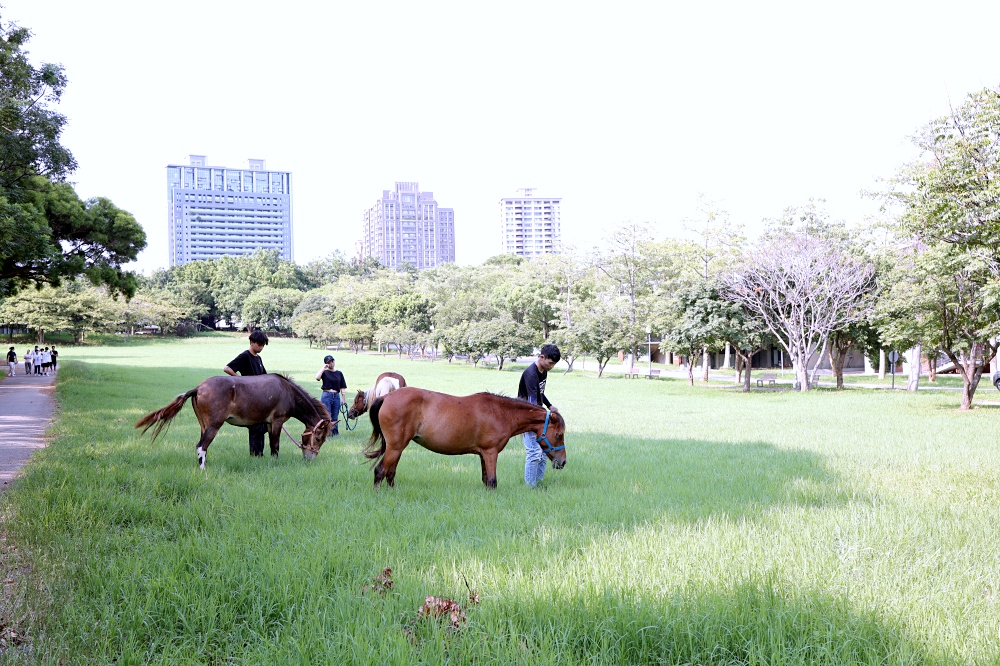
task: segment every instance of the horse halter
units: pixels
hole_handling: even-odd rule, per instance
[[[297,440],[288,431],[282,423],[282,429],[285,433],[293,442],[300,450],[306,448]],[[303,432],[303,436],[308,435],[312,436],[314,434],[316,426],[312,428]],[[313,446],[309,446],[309,450],[313,450]]]
[[[546,410],[546,417],[541,435],[537,437],[536,441],[544,444],[543,448],[543,452],[548,453],[553,453],[565,449],[565,444],[558,447],[553,447],[546,434],[550,419],[551,414],[551,410]]]

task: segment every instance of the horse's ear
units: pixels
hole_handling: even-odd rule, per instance
[[[332,420],[327,420],[326,423],[325,428],[328,436],[331,433],[335,424]]]

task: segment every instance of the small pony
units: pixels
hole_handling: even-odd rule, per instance
[[[396,390],[407,386],[405,379],[399,374],[392,372],[385,372],[379,375],[374,386],[366,391],[360,389],[347,413],[347,418],[356,419],[368,410],[377,398],[382,397]]]
[[[376,488],[385,480],[390,487],[394,486],[396,467],[402,452],[411,440],[431,451],[446,455],[475,454],[481,459],[482,483],[488,488],[497,488],[496,468],[498,455],[513,436],[530,431],[536,433],[539,444],[556,469],[563,469],[567,460],[564,439],[566,423],[561,414],[522,400],[486,393],[459,397],[411,387],[402,388],[374,401],[370,411],[373,432],[363,453],[367,458],[375,461],[374,484]]]
[[[204,471],[207,450],[223,423],[244,427],[262,423],[269,424],[271,456],[278,456],[280,436],[283,425],[288,418],[295,418],[306,426],[300,447],[305,458],[314,460],[332,428],[330,416],[325,406],[286,376],[278,374],[266,374],[257,376],[216,376],[208,378],[195,388],[177,396],[171,403],[142,417],[134,426],[146,432],[152,427],[154,441],[180,411],[187,399],[191,398],[193,408],[201,429],[201,436],[196,447],[199,466]]]

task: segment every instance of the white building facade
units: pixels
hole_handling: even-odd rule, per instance
[[[517,191],[517,196],[500,199],[501,253],[527,257],[532,257],[547,254],[558,254],[561,250],[561,198],[536,196],[533,188],[522,188]]]
[[[454,209],[440,207],[432,192],[421,192],[417,182],[396,182],[393,190],[384,190],[380,199],[364,213],[362,238],[359,249],[362,257],[375,257],[383,266],[395,268],[406,262],[420,270],[455,261]]]
[[[207,166],[205,156],[191,154],[188,165],[167,165],[169,258],[171,267],[192,261],[251,254],[259,249],[276,250],[282,259],[293,261],[292,246],[291,172],[266,170],[265,160],[250,159],[246,168]]]

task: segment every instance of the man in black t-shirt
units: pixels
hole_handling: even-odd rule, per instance
[[[245,351],[240,354],[223,369],[226,375],[234,376],[238,373],[243,376],[256,376],[266,374],[262,360],[259,356],[264,346],[268,344],[268,337],[263,331],[255,330],[249,336],[249,350]],[[263,456],[264,444],[264,435],[267,431],[267,423],[253,425],[248,427],[249,433],[249,447],[251,456]]]
[[[16,370],[17,357],[15,352],[15,348],[11,346],[6,356],[7,361],[9,370],[8,374],[11,376],[15,376]]]
[[[518,390],[518,398],[540,406],[544,406],[557,413],[557,411],[546,397],[544,393],[547,380],[547,372],[552,369],[562,357],[557,345],[547,344],[542,346],[537,360],[526,368],[521,375]],[[522,436],[526,452],[526,458],[524,478],[529,487],[535,487],[544,477],[547,461],[547,457],[537,442],[537,435],[533,432],[526,432]]]

